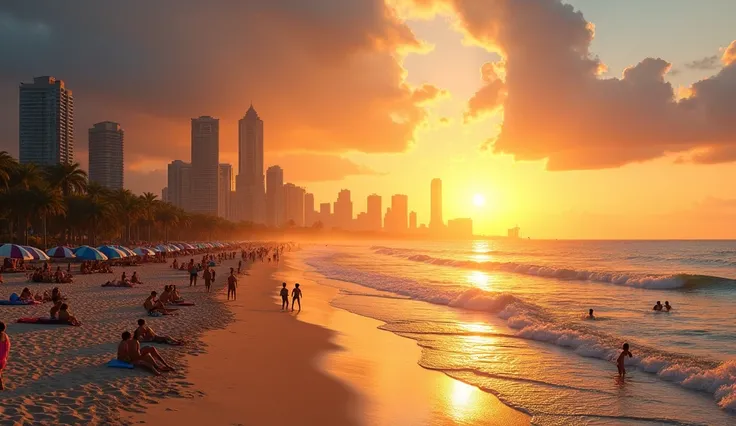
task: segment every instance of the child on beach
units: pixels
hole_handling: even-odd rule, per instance
[[[6,332],[6,327],[5,323],[0,321],[0,390],[4,390],[3,371],[7,363],[9,355],[11,345],[10,340]]]
[[[302,292],[300,288],[300,284],[296,282],[295,287],[292,291],[292,312],[294,311],[294,307],[295,303],[298,304],[299,308],[298,310],[301,311],[301,305],[300,300],[302,296]]]
[[[282,299],[282,305],[281,310],[283,311],[289,307],[289,303],[288,299],[289,293],[288,289],[286,287],[286,282],[282,283],[282,288],[280,291],[280,295]]]
[[[230,300],[231,293],[234,301],[235,299],[236,301],[237,278],[235,277],[233,268],[231,268],[230,275],[228,278],[228,281],[227,300]]]
[[[629,346],[628,342],[623,344],[623,349],[617,360],[618,374],[623,377],[627,374],[626,373],[624,362],[626,356],[628,355],[629,359],[633,356],[629,350]]]

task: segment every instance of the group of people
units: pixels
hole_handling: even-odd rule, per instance
[[[71,267],[69,263],[66,270],[62,270],[59,265],[53,273],[48,263],[44,263],[42,267],[37,268],[27,275],[27,279],[29,282],[46,283],[69,283],[73,282],[73,276],[71,273]]]
[[[113,273],[112,268],[109,263],[95,260],[96,261],[83,261],[80,265],[80,271],[82,274],[103,273]]]
[[[302,291],[300,288],[300,284],[296,283],[291,293],[292,300],[291,305],[291,310],[293,313],[295,304],[299,305],[298,306],[298,311],[301,311],[301,303]],[[289,307],[289,291],[285,282],[283,282],[281,287],[280,294],[282,301],[281,311],[287,311]]]
[[[667,300],[663,306],[660,301],[657,301],[653,308],[653,311],[662,311],[669,312],[672,308],[672,307]]]
[[[147,325],[145,319],[138,319],[138,326],[132,335],[128,330],[122,333],[122,339],[118,346],[117,353],[117,360],[147,369],[157,376],[164,372],[176,370],[163,357],[156,348],[149,346],[141,347],[140,342],[161,343],[173,345],[181,345],[185,343],[181,340],[175,339],[169,336],[165,336],[157,335],[151,327]]]
[[[108,281],[101,286],[103,287],[128,287],[128,288],[143,284],[138,275],[137,276],[137,271],[134,271],[132,277],[128,278],[125,272],[123,272],[119,281]]]
[[[173,313],[179,309],[171,309],[166,307],[167,304],[183,302],[183,299],[175,285],[165,285],[164,290],[159,297],[157,291],[151,291],[150,295],[146,298],[143,305],[150,316],[157,316],[174,314]]]
[[[54,287],[50,293],[47,289],[42,293],[38,293],[34,294],[27,286],[21,292],[18,300],[25,302],[35,301],[38,302],[49,302],[53,301],[57,299],[63,299],[60,291],[58,287]]]

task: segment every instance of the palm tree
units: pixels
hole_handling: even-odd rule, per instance
[[[142,203],[140,198],[136,196],[129,190],[122,189],[113,192],[112,197],[115,201],[117,205],[119,215],[118,216],[124,223],[126,234],[123,239],[127,245],[130,241],[132,224],[142,213]]]
[[[44,178],[43,170],[31,163],[19,164],[13,171],[10,177],[10,188],[18,188],[27,190],[35,186],[39,186],[43,185],[45,181]]]
[[[17,161],[6,151],[0,151],[0,183],[3,187],[7,188],[11,177],[18,165]]]
[[[59,193],[46,186],[34,188],[30,190],[31,193],[30,198],[32,211],[34,216],[40,216],[43,222],[44,248],[48,248],[47,239],[47,218],[49,215],[56,216],[61,216],[66,214],[66,205],[63,199]],[[27,236],[26,243],[27,245]]]
[[[59,190],[65,197],[74,194],[82,194],[87,190],[88,182],[87,173],[81,169],[79,163],[62,163],[54,165],[47,166],[45,172],[48,182],[52,189]]]
[[[145,192],[142,196],[140,196],[142,206],[144,213],[144,220],[148,226],[148,234],[147,238],[150,243],[151,240],[151,225],[154,220],[154,213],[156,206],[158,202],[157,195],[149,192]]]
[[[179,219],[178,213],[176,207],[168,203],[161,203],[156,210],[155,215],[156,221],[162,223],[164,230],[164,242],[168,242],[168,230],[170,225],[175,225],[178,223]]]
[[[88,195],[85,199],[83,214],[87,222],[88,226],[87,228],[90,232],[90,237],[92,245],[97,245],[97,235],[100,223],[107,221],[114,215],[114,203],[109,198],[103,197],[92,197]]]

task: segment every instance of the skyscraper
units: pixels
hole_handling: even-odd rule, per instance
[[[306,193],[304,199],[305,221],[305,226],[310,227],[317,221],[315,207],[315,201],[314,194],[310,193]]]
[[[115,190],[124,188],[124,132],[119,123],[108,121],[94,124],[88,131],[89,141],[89,180],[109,189]]]
[[[417,214],[415,211],[411,211],[409,215],[409,229],[414,232],[417,228]]]
[[[168,189],[168,187],[165,187],[162,189],[161,200],[165,202],[169,202]]]
[[[304,203],[305,189],[290,183],[288,183],[283,186],[284,196],[284,206],[286,223],[293,222],[296,227],[304,227]]]
[[[382,227],[382,199],[380,195],[372,194],[367,197],[367,215],[366,220],[368,229],[372,231],[380,231]]]
[[[236,185],[239,207],[241,211],[241,219],[257,223],[263,223],[266,209],[265,204],[264,177],[264,124],[251,104],[243,118],[239,122],[239,139],[238,148],[239,152],[238,173]]]
[[[348,229],[352,226],[353,212],[353,208],[350,191],[345,188],[338,193],[338,198],[334,205],[334,226],[343,229]]]
[[[330,227],[332,223],[331,204],[329,203],[320,203],[319,219],[325,228]]]
[[[275,227],[279,227],[283,225],[285,221],[284,204],[283,171],[280,166],[275,165],[268,168],[266,174],[266,215],[265,222],[268,226]]]
[[[223,218],[227,219],[231,219],[230,214],[230,196],[233,186],[233,176],[232,165],[228,164],[219,164],[218,201],[218,215]]]
[[[392,231],[397,232],[406,232],[408,228],[408,196],[401,194],[392,195],[391,206],[393,227]]]
[[[39,165],[50,165],[62,163],[74,163],[74,108],[72,91],[66,88],[63,81],[50,76],[34,77],[33,83],[21,83],[19,90],[19,163],[35,163]]]
[[[208,116],[202,116],[191,120],[191,195],[190,210],[194,212],[214,215],[218,215],[218,206],[219,154],[219,119]]]
[[[190,198],[191,186],[191,164],[178,160],[173,160],[168,166],[168,187],[167,185],[168,200],[171,204],[188,211]]]
[[[442,193],[442,181],[438,178],[436,178],[431,181],[431,213],[429,227],[434,230],[440,230],[444,228],[443,216]]]

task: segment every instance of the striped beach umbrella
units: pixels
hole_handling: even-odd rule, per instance
[[[114,245],[113,247],[121,251],[127,255],[128,256],[136,256],[137,254],[132,250],[124,246],[118,245]]]
[[[25,249],[33,256],[34,260],[38,260],[45,261],[50,259],[48,255],[42,250],[34,247],[28,246],[21,246]]]
[[[63,246],[58,246],[47,250],[46,254],[52,258],[59,259],[68,259],[75,258],[76,256],[71,248]]]
[[[172,244],[169,244],[166,246],[170,248],[172,252],[177,252],[182,250],[178,247]]]
[[[98,250],[110,259],[121,259],[129,256],[122,251],[110,245],[102,246],[97,248]]]
[[[13,244],[3,244],[0,248],[0,257],[18,259],[29,260],[33,260],[34,258],[26,249],[19,245]]]
[[[155,251],[149,248],[143,247],[139,247],[132,250],[136,255],[141,256],[150,255],[148,256],[153,256],[157,253]]]
[[[85,245],[78,247],[73,251],[78,258],[86,260],[108,260],[107,256],[98,250],[92,247]]]

